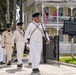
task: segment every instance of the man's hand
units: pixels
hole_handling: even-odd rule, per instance
[[[16,47],[12,46],[13,49]]]
[[[27,43],[28,44],[30,44],[29,40]]]
[[[30,50],[30,48],[28,47],[25,48],[28,50]]]
[[[5,48],[5,46],[2,46],[2,48]]]
[[[49,44],[50,42],[50,40],[48,40],[47,39],[46,44]]]

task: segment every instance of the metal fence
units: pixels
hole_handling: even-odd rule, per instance
[[[57,36],[51,37],[50,38],[50,44],[46,45],[45,41],[44,43],[43,41],[43,62],[46,63],[47,61],[45,60],[50,59],[51,60],[55,60],[59,61],[59,36],[55,35]]]

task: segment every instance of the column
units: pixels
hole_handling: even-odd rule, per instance
[[[44,8],[44,4],[42,2],[42,24],[43,22],[43,18]]]
[[[75,37],[71,36],[71,57],[74,58],[74,38]],[[72,12],[74,7],[73,6],[72,4],[71,6],[71,16],[73,16],[73,13]]]
[[[73,5],[71,5],[71,16],[73,16]]]
[[[59,19],[59,15],[58,17],[59,10],[58,12],[59,8],[59,5],[57,5],[56,9],[57,7],[57,36],[59,33],[59,25],[58,27]]]
[[[56,9],[57,7],[57,25],[59,22],[59,15],[58,17],[59,10],[58,12],[59,8],[59,5],[57,5]]]

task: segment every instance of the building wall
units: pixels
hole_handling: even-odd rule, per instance
[[[64,43],[65,42],[68,42],[69,40],[68,39],[68,35],[63,35],[64,40],[63,38]]]
[[[65,7],[63,9],[63,16],[67,16],[68,14],[68,9],[69,8]]]
[[[24,8],[24,12],[26,15],[27,16],[26,19],[27,22],[25,24],[25,29],[26,29],[29,23],[32,22],[33,18],[32,19],[32,15],[35,11],[35,7],[32,5],[28,7],[26,5]]]
[[[28,25],[31,21],[32,23],[33,18],[32,17],[32,15],[35,11],[36,13],[36,8],[33,3],[31,6],[27,7],[25,5],[25,13],[28,13],[28,21],[26,25],[25,23],[25,27],[26,29]],[[71,10],[67,7],[63,7],[63,16],[68,16],[69,15],[70,17],[71,13]],[[55,28],[51,28],[51,25],[49,29],[46,25],[47,31],[48,29],[50,33],[48,34],[51,36],[55,36],[53,35],[57,34],[57,30]],[[49,12],[50,16],[53,16],[54,11],[57,11],[56,7],[52,6],[49,6],[50,10]],[[68,42],[68,36],[67,35],[63,35],[63,40],[64,42]],[[40,11],[38,12],[42,13],[42,5],[39,5],[37,6],[38,10],[37,11]]]

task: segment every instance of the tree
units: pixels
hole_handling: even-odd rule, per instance
[[[13,3],[13,28],[15,31],[16,27],[16,0],[14,0]]]
[[[7,4],[7,22],[11,23],[10,22],[10,0],[6,0]]]
[[[0,0],[0,27],[4,27],[5,27],[6,21],[6,11],[7,7],[6,9],[7,5],[6,7],[6,1],[4,0]],[[2,26],[2,25],[3,25],[4,26]]]
[[[21,2],[19,1],[21,0],[0,0],[0,29],[3,23],[4,29],[6,26],[6,22],[10,22],[12,24],[13,21],[13,28],[16,29],[16,4]],[[22,0],[25,2],[27,2],[27,0]]]

